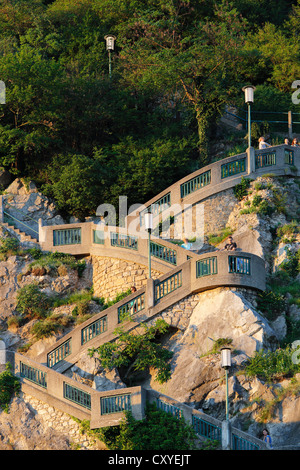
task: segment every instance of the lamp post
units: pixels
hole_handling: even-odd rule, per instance
[[[225,347],[221,349],[221,367],[225,369],[226,385],[226,421],[228,421],[229,417],[228,395],[228,371],[231,365],[231,350],[229,347]]]
[[[248,106],[248,146],[250,149],[251,145],[251,105],[254,101],[254,92],[256,89],[254,86],[250,85],[246,86],[241,89],[244,91],[245,97],[245,102]]]
[[[151,249],[150,238],[151,232],[153,228],[153,215],[151,212],[147,212],[144,217],[145,223],[145,228],[148,232],[148,259],[149,275],[149,279],[151,279]]]
[[[111,51],[115,50],[114,49],[114,43],[116,39],[116,37],[112,35],[107,35],[103,38],[106,40],[106,48],[108,52],[109,58],[109,76],[111,79]]]

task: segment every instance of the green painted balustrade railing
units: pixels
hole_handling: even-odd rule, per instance
[[[285,164],[292,165],[294,165],[294,152],[292,150],[286,149],[285,148],[284,155],[284,160]]]
[[[250,258],[237,256],[229,256],[228,259],[229,269],[229,273],[233,273],[250,275],[251,271]]]
[[[62,229],[53,230],[53,246],[69,245],[76,244],[81,244],[81,229],[79,226],[78,228]]]
[[[47,388],[47,373],[26,364],[22,362],[20,362],[20,376],[27,379],[32,382],[44,388]]]
[[[246,171],[246,158],[242,158],[237,160],[229,162],[225,164],[221,165],[221,178],[223,179]]]
[[[270,152],[266,153],[262,153],[255,156],[255,165],[256,169],[271,166],[276,165],[276,152]]]
[[[50,352],[47,356],[47,366],[51,368],[71,354],[72,349],[71,346],[71,342],[72,338],[69,338],[66,342],[62,344]]]
[[[142,227],[144,224],[144,215],[149,211],[155,216],[161,213],[165,210],[171,206],[171,193],[167,193],[167,194],[163,196],[142,211],[140,213],[140,226]]]
[[[111,246],[125,248],[136,250],[138,249],[138,237],[122,234],[112,232],[110,235],[111,245]]]
[[[105,239],[105,235],[104,231],[98,230],[93,230],[93,243],[98,244],[104,245]]]
[[[197,261],[196,264],[196,277],[198,278],[209,275],[217,274],[218,270],[217,269],[217,257],[210,257],[208,258],[202,259]]]
[[[157,398],[156,400],[156,404],[157,408],[165,412],[170,414],[178,419],[180,419],[182,416],[182,410],[178,407],[160,399],[161,398]]]
[[[118,308],[118,321],[119,323],[126,319],[127,319],[136,313],[144,309],[145,307],[145,293],[143,293],[138,296],[124,304],[119,307]]]
[[[192,418],[192,425],[194,429],[197,434],[211,440],[214,440],[221,441],[222,437],[222,432],[221,428],[209,422],[198,416],[193,415]]]
[[[151,256],[160,259],[169,263],[176,266],[177,264],[177,255],[176,250],[167,247],[151,241],[150,244],[150,252]]]
[[[159,300],[175,290],[181,287],[182,285],[182,271],[180,270],[181,271],[177,272],[164,280],[155,285],[155,301],[159,301]]]
[[[65,382],[63,384],[63,394],[64,398],[90,410],[91,408],[91,395],[88,393]]]
[[[118,395],[105,397],[101,397],[100,401],[100,405],[101,415],[105,415],[110,414],[117,413],[125,411],[131,411],[131,394],[124,394],[122,395]]]
[[[92,323],[87,326],[81,330],[81,344],[83,345],[87,343],[89,341],[107,331],[108,323],[107,314],[99,319]]]
[[[259,450],[259,446],[258,445],[232,433],[231,438],[231,449],[234,450]]]
[[[201,174],[182,184],[181,183],[180,190],[181,198],[183,198],[192,193],[210,184],[211,182],[211,170],[209,170]]]

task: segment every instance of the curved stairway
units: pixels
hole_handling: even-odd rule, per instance
[[[161,394],[138,387],[134,387],[103,392],[96,391],[65,376],[64,372],[76,362],[83,351],[114,339],[114,330],[121,321],[124,329],[131,330],[141,322],[149,321],[180,300],[194,293],[222,286],[246,287],[259,290],[265,290],[265,275],[264,260],[250,253],[240,252],[231,253],[220,251],[200,254],[188,251],[165,240],[153,240],[152,267],[164,274],[157,279],[148,279],[146,286],[104,311],[97,314],[62,338],[34,361],[16,352],[14,363],[15,374],[21,378],[23,391],[49,404],[80,419],[88,419],[92,428],[115,425],[123,418],[124,410],[130,409],[137,420],[143,417],[145,400],[156,400],[158,405],[173,413],[177,410],[191,422],[198,433],[209,438],[217,435],[220,439],[222,424],[217,420]],[[152,207],[160,213],[165,210],[164,201],[168,207],[176,201],[181,205],[186,197],[189,204],[197,204],[210,195],[232,187],[240,181],[243,175],[254,178],[266,172],[266,166],[273,162],[272,172],[278,175],[294,176],[296,167],[300,171],[300,150],[280,146],[263,154],[255,151],[254,156],[260,166],[249,171],[250,155],[230,157],[198,171],[171,186],[145,205],[137,214],[128,216],[127,227],[138,217],[142,225],[144,211]],[[72,224],[61,226],[39,226],[39,246],[46,251],[59,251],[76,255],[94,254],[135,260],[147,266],[148,254],[148,242],[145,236],[132,237],[127,230],[119,227],[101,227],[91,222],[83,224]],[[264,449],[264,444],[254,437],[233,428],[232,433],[232,448]],[[123,242],[115,244],[116,239]]]

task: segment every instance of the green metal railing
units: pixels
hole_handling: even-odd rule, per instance
[[[221,179],[232,176],[246,171],[246,158],[242,158],[237,160],[221,165]]]
[[[234,273],[251,275],[250,268],[250,258],[244,257],[234,256],[230,256],[228,257],[229,269],[229,273]]]
[[[125,319],[144,309],[145,307],[145,293],[143,293],[138,296],[119,307],[118,308],[118,321],[121,322]]]
[[[165,296],[182,286],[182,271],[179,271],[171,276],[155,285],[155,301],[158,301]]]
[[[54,246],[65,245],[77,244],[81,244],[81,228],[72,228],[70,229],[61,229],[53,230],[53,244]]]
[[[110,236],[111,238],[111,246],[125,248],[137,250],[138,248],[138,239],[137,237],[123,234],[114,233],[112,232]]]
[[[91,395],[88,393],[69,384],[65,382],[63,384],[63,394],[64,398],[77,404],[90,410],[91,408]]]
[[[19,223],[24,233],[33,237],[38,240],[39,235],[38,226],[38,222],[31,218],[29,218],[37,224],[37,230],[34,229],[20,220],[13,216],[9,213],[3,210],[3,221],[11,225],[16,228],[18,228]]]
[[[68,356],[71,354],[71,341],[72,337],[52,351],[47,355],[47,363],[48,367],[52,368],[53,367],[59,362],[63,360]]]
[[[170,192],[165,195],[140,212],[140,226],[144,226],[144,215],[149,211],[155,216],[167,209],[171,204],[171,194]]]
[[[262,153],[255,156],[255,167],[257,168],[261,168],[276,165],[276,152],[270,152],[266,153]]]
[[[126,411],[130,411],[131,409],[131,395],[129,394],[123,394],[125,395],[120,395],[105,397],[100,398],[100,403],[101,415],[105,415],[110,414]]]
[[[211,183],[211,170],[209,170],[201,174],[182,184],[181,184],[180,188],[181,198],[183,198],[192,193]]]
[[[196,262],[196,276],[197,278],[209,275],[216,274],[217,274],[217,257],[211,257],[209,258],[201,259]]]
[[[176,250],[172,249],[151,241],[150,244],[150,255],[154,257],[165,261],[173,265],[177,265],[177,255]]]
[[[208,439],[221,441],[222,437],[222,432],[221,428],[207,421],[206,421],[198,416],[193,415],[192,418],[192,425],[196,433],[201,436],[208,438]]]
[[[82,329],[81,334],[81,343],[82,345],[86,343],[92,339],[106,331],[107,331],[107,316],[103,316],[105,317],[102,317],[96,321],[90,324],[86,327]]]
[[[182,417],[182,410],[178,407],[177,407],[158,398],[156,400],[156,404],[157,408],[165,412],[170,414],[176,418],[179,419]]]
[[[285,164],[294,165],[294,152],[291,150],[285,149],[284,154],[284,158]]]
[[[44,388],[47,388],[47,373],[26,364],[22,362],[20,362],[20,376]]]
[[[101,244],[104,245],[104,238],[105,236],[104,231],[97,230],[93,230],[93,243],[97,244]]]
[[[231,449],[234,450],[259,450],[259,446],[258,445],[232,433],[231,438]]]

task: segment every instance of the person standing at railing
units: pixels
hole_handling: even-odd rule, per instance
[[[263,430],[263,441],[266,443],[268,448],[270,449],[274,448],[272,446],[272,442],[271,437],[268,430],[266,428],[264,429]]]
[[[298,143],[298,139],[296,138],[294,138],[291,145],[294,146],[298,146],[299,144]]]
[[[268,147],[271,147],[271,145],[266,142],[265,143],[265,139],[264,137],[260,137],[258,141],[259,143],[259,149],[264,149]]]
[[[234,242],[232,237],[231,235],[228,239],[228,243],[224,246],[225,250],[230,251],[236,251],[237,247],[237,246],[236,242]]]
[[[189,242],[187,238],[184,238],[183,242],[184,240],[184,243],[180,246],[183,247],[184,249],[191,250],[192,248],[192,243]]]
[[[290,145],[289,140],[290,139],[286,138],[284,140],[284,144],[286,145]]]

